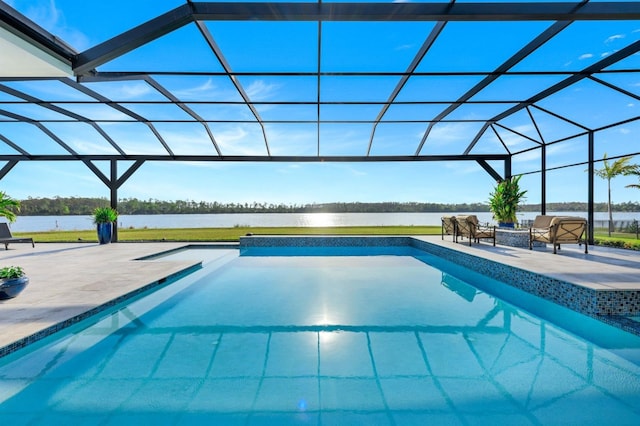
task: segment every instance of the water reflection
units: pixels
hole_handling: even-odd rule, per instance
[[[159,411],[176,422],[199,413],[218,420],[233,418],[284,418],[305,413],[315,423],[320,416],[358,413],[365,419],[383,417],[390,424],[412,417],[427,421],[441,420],[444,415],[463,423],[556,424],[560,423],[629,424],[640,421],[640,368],[518,311],[503,310],[499,303],[475,328],[453,329],[362,326],[345,331],[271,330],[256,331],[217,327],[208,331],[179,327],[155,329],[140,318],[133,322],[122,312],[98,328],[2,369],[0,417],[20,415],[36,424],[45,424],[52,411],[69,421],[91,413],[91,421],[118,416],[121,412],[150,413]],[[128,328],[117,328],[120,320],[127,322]]]
[[[443,272],[442,275],[442,285],[459,295],[464,299],[470,302],[472,302],[475,297],[479,292],[476,288],[470,285],[450,274]]]
[[[301,222],[301,226],[310,227],[327,227],[338,226],[343,225],[339,219],[339,215],[332,213],[316,213],[314,214],[306,214],[300,218]]]

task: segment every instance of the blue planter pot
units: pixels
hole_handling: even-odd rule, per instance
[[[515,223],[511,222],[499,222],[499,227],[502,228],[509,228],[514,229],[515,227]]]
[[[112,223],[98,223],[97,226],[97,231],[98,239],[100,244],[107,244],[111,242],[112,236]]]
[[[0,300],[13,298],[17,296],[27,285],[29,281],[28,277],[25,276],[17,278],[4,279],[0,280]]]

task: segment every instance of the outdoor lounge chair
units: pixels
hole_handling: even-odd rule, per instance
[[[442,223],[441,228],[442,241],[445,235],[452,235],[452,238],[455,239],[456,227],[456,221],[454,216],[444,216],[440,218]]]
[[[0,223],[0,243],[5,245],[5,250],[8,250],[8,246],[10,243],[25,242],[31,242],[33,248],[35,245],[33,239],[29,237],[13,237],[7,223]]]
[[[555,255],[560,248],[561,244],[576,243],[580,245],[584,242],[585,248],[585,253],[588,253],[588,245],[586,241],[587,229],[588,225],[586,219],[578,217],[538,215],[535,219],[529,231],[529,248],[532,249],[534,241],[553,244],[553,252]]]
[[[495,246],[495,226],[483,226],[479,224],[478,219],[476,215],[467,215],[465,216],[456,216],[456,243],[457,241],[457,237],[467,237],[469,240],[469,245],[471,245],[473,240],[474,242],[479,243],[481,239],[489,239],[493,240],[493,246]]]

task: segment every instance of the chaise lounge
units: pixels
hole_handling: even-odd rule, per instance
[[[0,223],[0,244],[5,244],[5,250],[8,250],[8,246],[10,243],[27,242],[31,242],[33,248],[35,244],[32,238],[28,237],[13,237],[7,223]]]
[[[455,216],[456,224],[455,241],[457,242],[457,237],[467,237],[469,240],[469,245],[471,245],[473,240],[474,242],[479,243],[481,239],[489,239],[493,240],[493,246],[495,246],[495,226],[481,226],[476,215],[467,215],[463,216]]]
[[[532,249],[534,241],[553,244],[553,253],[557,255],[557,250],[560,250],[562,244],[576,243],[580,245],[585,244],[585,253],[588,253],[588,245],[586,240],[587,228],[588,225],[586,219],[578,217],[539,215],[538,214],[529,230],[529,248]]]

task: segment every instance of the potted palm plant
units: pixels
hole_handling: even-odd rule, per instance
[[[113,235],[113,223],[118,219],[118,214],[116,210],[110,207],[97,207],[93,213],[93,220],[97,227],[97,232],[99,243],[104,244],[110,243]]]
[[[0,268],[0,299],[7,299],[15,297],[26,287],[29,282],[29,278],[25,274],[23,269],[18,266],[9,266]]]
[[[494,190],[490,195],[489,204],[490,209],[493,214],[493,218],[498,222],[500,227],[507,227],[514,228],[517,221],[516,213],[519,203],[525,198],[526,190],[521,190],[519,186],[520,176],[516,176],[498,182]]]

